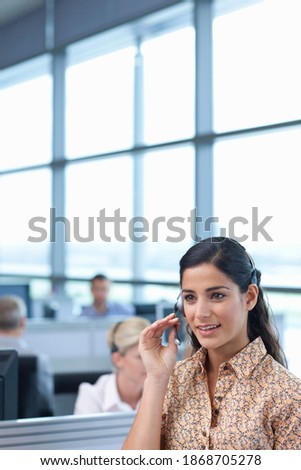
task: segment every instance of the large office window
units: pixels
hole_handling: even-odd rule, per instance
[[[298,58],[300,54],[301,33],[300,26],[301,4],[299,0],[281,1],[265,1],[256,2],[237,2],[238,9],[233,9],[217,16],[213,22],[214,72],[214,128],[219,132],[234,129],[252,127],[293,120],[300,119],[301,99],[300,83],[301,79],[301,64]],[[222,7],[226,7],[226,2],[217,2]]]
[[[142,46],[142,52],[144,60],[144,92],[143,96],[145,109],[144,120],[144,139],[147,144],[190,138],[194,135],[194,28],[188,27],[171,33],[157,36],[144,42]]]
[[[66,88],[66,156],[69,160],[66,166],[65,188],[66,212],[69,221],[80,220],[79,232],[66,246],[66,275],[89,278],[96,272],[104,272],[114,279],[121,280],[132,279],[154,281],[178,282],[178,262],[183,253],[192,243],[189,218],[195,205],[194,164],[194,150],[192,145],[152,149],[152,144],[169,143],[194,137],[194,97],[195,93],[194,54],[194,28],[186,21],[182,27],[166,22],[158,28],[144,26],[142,35],[111,34],[109,42],[107,34],[74,44],[67,49]],[[102,209],[111,222],[106,221],[106,233],[99,225],[99,213]],[[146,290],[140,288],[136,301],[145,302]],[[131,157],[126,154],[118,158],[114,152],[124,152],[132,148]],[[162,297],[161,291],[157,289],[153,295]],[[72,163],[72,159],[79,159],[81,163]],[[139,146],[144,144],[145,148],[141,152]],[[163,255],[166,262],[162,266]],[[92,241],[92,223],[94,227]]]
[[[0,176],[0,198],[2,202],[0,208],[1,229],[0,260],[1,272],[11,274],[40,275],[50,275],[50,267],[49,239],[50,195],[51,174],[48,169],[43,170],[29,171],[4,175]]]
[[[50,73],[50,67],[49,56],[35,59],[1,72],[0,109],[0,124],[1,128],[0,151],[0,171],[46,163],[51,160],[52,148],[52,80]]]
[[[66,90],[67,94],[66,105],[66,153],[69,158],[96,154],[128,148],[133,145],[133,101],[134,47],[128,47],[87,60],[68,67],[66,74]]]
[[[195,188],[193,183],[194,179],[194,149],[190,146],[185,146],[150,152],[144,156],[144,215],[149,225],[149,232],[143,246],[145,251],[144,266],[144,277],[149,280],[161,280],[178,282],[178,267],[179,259],[191,245],[193,241],[191,235],[192,230],[190,218],[194,205],[194,194]]]
[[[0,169],[2,173],[0,177],[1,216],[0,255],[1,272],[5,274],[22,275],[47,275],[51,274],[50,261],[49,238],[42,242],[29,242],[28,239],[31,235],[36,238],[37,233],[30,228],[30,220],[34,229],[34,218],[39,217],[45,218],[45,232],[49,223],[49,210],[51,203],[51,172],[47,169],[32,171],[26,171],[27,167],[34,165],[42,165],[51,161],[52,147],[52,80],[50,70],[50,56],[44,56],[15,66],[1,72],[0,107],[0,124],[1,128],[0,151]]]
[[[219,217],[219,231],[221,227],[227,228],[227,233],[241,240],[254,256],[259,268],[263,271],[263,283],[268,286],[300,286],[301,278],[301,243],[297,234],[301,228],[301,222],[298,216],[298,199],[291,196],[299,192],[298,173],[292,170],[298,166],[299,152],[301,144],[301,128],[280,131],[273,131],[245,137],[224,139],[217,142],[214,147],[214,180],[215,212]]]
[[[301,373],[292,347],[301,328],[300,260],[301,256],[298,175],[301,121],[300,13],[300,1],[247,0],[243,2],[220,0],[204,2],[195,0],[181,4],[51,51],[47,55],[1,71],[0,106],[0,186],[2,220],[0,263],[2,272],[7,275],[39,276],[74,299],[77,314],[81,304],[89,300],[89,278],[97,272],[104,272],[115,280],[112,296],[125,301],[155,302],[164,298],[171,302],[178,292],[178,262],[192,242],[191,210],[196,209],[198,215],[216,217],[209,234],[220,233],[234,236],[242,241],[263,273],[263,286],[268,287],[273,309],[282,320],[284,344],[297,373]],[[38,243],[28,242],[29,220],[36,216],[48,217],[53,205],[58,217],[65,216],[65,240],[49,244],[49,237]]]
[[[129,222],[132,217],[133,182],[132,158],[128,157],[117,157],[109,159],[102,159],[91,162],[73,164],[67,167],[66,180],[66,187],[67,217],[70,224],[70,238],[67,244],[67,274],[71,276],[85,277],[90,278],[98,272],[103,272],[112,278],[127,279],[131,276],[131,246],[128,228]]]

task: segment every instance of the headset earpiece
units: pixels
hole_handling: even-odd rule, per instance
[[[118,352],[118,348],[115,343],[112,343],[111,349],[111,353]]]
[[[230,238],[226,239],[235,244],[241,249],[245,252],[248,258],[252,268],[251,278],[250,279],[249,284],[254,284],[258,285],[257,275],[256,270],[255,264],[252,258],[248,253],[245,247],[238,242],[237,241],[237,240]]]
[[[182,293],[180,293],[177,299],[176,305],[176,309],[182,314],[184,315],[184,309]]]
[[[252,272],[250,283],[251,284],[256,284],[257,286],[257,281],[258,283],[257,278],[256,269],[255,266]]]

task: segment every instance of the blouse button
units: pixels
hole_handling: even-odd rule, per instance
[[[207,435],[205,431],[202,432],[202,433],[205,438]]]
[[[220,402],[222,401],[222,396],[218,396],[217,398],[216,396],[216,400]]]
[[[225,371],[228,370],[228,366],[226,364],[223,368]]]

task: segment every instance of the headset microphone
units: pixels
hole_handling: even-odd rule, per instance
[[[174,343],[178,346],[180,346],[181,342],[178,332],[176,325],[175,327],[174,325],[175,332],[175,336]]]
[[[176,315],[177,312],[181,312],[179,313],[183,314],[183,301],[182,294],[180,293],[177,299],[177,301],[174,307],[174,311]],[[178,346],[181,344],[181,340],[178,333],[177,327],[175,325],[175,337],[174,341],[177,346]]]

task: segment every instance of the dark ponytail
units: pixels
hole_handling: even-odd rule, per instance
[[[279,335],[275,321],[274,316],[263,291],[262,287],[260,286],[261,272],[256,269],[257,283],[259,291],[257,303],[253,309],[249,312],[248,321],[248,336],[251,342],[252,341],[259,336],[261,337],[269,354],[278,362],[287,368],[287,360],[279,342]]]
[[[250,342],[259,336],[261,337],[268,353],[278,362],[287,368],[287,362],[283,351],[279,342],[279,337],[272,312],[267,301],[264,297],[264,293],[260,284],[261,278],[261,272],[255,268],[253,260],[248,254],[243,246],[233,239],[221,237],[212,237],[201,241],[190,248],[180,261],[180,281],[182,285],[182,279],[185,269],[206,263],[211,263],[222,272],[238,286],[241,293],[247,292],[250,283],[256,283],[259,291],[257,303],[254,308],[250,311],[248,316],[247,331]],[[194,350],[198,350],[201,346],[188,324],[187,329]]]

